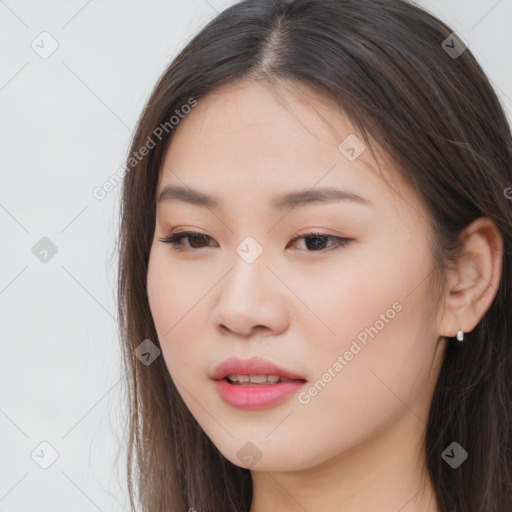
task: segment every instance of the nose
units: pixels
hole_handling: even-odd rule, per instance
[[[282,332],[287,328],[289,321],[289,308],[287,307],[286,288],[267,265],[262,256],[251,263],[245,261],[237,255],[234,256],[232,268],[224,277],[219,284],[217,290],[216,302],[211,312],[211,319],[215,328],[225,334],[229,332],[245,338],[250,337],[257,333],[261,335],[265,332],[270,335]]]

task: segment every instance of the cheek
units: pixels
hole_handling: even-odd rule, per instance
[[[166,253],[159,248],[151,252],[148,265],[147,284],[148,299],[151,312],[162,350],[162,354],[170,373],[179,379],[186,378],[187,373],[197,372],[198,361],[202,360],[200,356],[204,341],[205,335],[198,332],[205,324],[204,320],[206,316],[204,296],[214,283],[208,282],[213,278],[196,274],[186,274],[176,270],[176,266],[171,266],[170,259]]]
[[[299,321],[307,332],[311,347],[308,359],[316,372],[315,378],[328,381],[329,375],[322,379],[322,374],[330,370],[335,376],[336,384],[326,386],[336,390],[331,398],[340,403],[354,399],[373,402],[377,408],[383,399],[397,400],[384,383],[393,383],[404,397],[411,397],[428,378],[435,351],[435,334],[432,327],[431,316],[432,303],[427,288],[428,253],[424,247],[419,252],[396,251],[392,253],[366,256],[357,262],[357,272],[353,266],[344,271],[333,272],[328,280],[321,282],[306,295],[306,289],[299,291],[318,318],[309,314]],[[424,257],[414,258],[410,254],[424,254]]]
[[[200,299],[201,291],[205,292],[205,284],[201,285],[197,276],[192,274],[184,274],[176,265],[172,265],[172,259],[164,248],[157,247],[151,251],[148,265],[147,282],[147,289],[149,304],[159,335],[163,335],[161,342],[165,342],[179,327],[182,319],[194,314],[193,307]]]
[[[406,296],[410,289],[399,285],[392,289],[384,287],[377,292],[370,284],[363,281],[358,289],[362,292],[373,290],[372,295],[341,295],[337,303],[338,307],[326,312],[326,321],[337,334],[335,338],[328,334],[312,338],[305,356],[312,371],[309,385],[295,403],[295,420],[303,432],[317,431],[320,422],[325,439],[332,440],[331,445],[316,438],[315,456],[319,462],[335,450],[341,452],[370,438],[402,415],[410,414],[427,421],[427,411],[423,396],[430,373],[434,352],[434,337],[429,344],[427,323],[421,320],[422,297],[426,301],[426,290],[421,285],[413,294]]]

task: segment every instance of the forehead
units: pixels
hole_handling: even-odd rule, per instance
[[[274,84],[250,81],[240,81],[217,88],[199,100],[197,106],[181,120],[174,133],[162,165],[157,194],[164,187],[171,184],[207,191],[218,197],[232,196],[237,193],[262,199],[272,195],[321,186],[329,186],[362,191],[372,202],[387,201],[390,192],[379,173],[387,174],[381,165],[381,171],[367,147],[357,159],[349,159],[339,146],[346,140],[363,142],[350,121],[335,101],[303,84],[283,82]]]
[[[304,84],[288,82],[277,82],[273,84],[244,80],[219,87],[200,99],[193,111],[182,120],[176,129],[171,144],[170,151],[174,153],[173,146],[182,145],[185,138],[190,143],[192,138],[201,139],[192,142],[202,144],[197,148],[203,151],[219,141],[222,147],[229,145],[231,160],[235,157],[235,148],[246,159],[252,148],[265,149],[261,157],[282,159],[308,153],[313,144],[316,151],[322,150],[337,153],[340,140],[356,132],[341,109],[332,99],[318,94]],[[298,145],[306,141],[308,146],[301,151]]]

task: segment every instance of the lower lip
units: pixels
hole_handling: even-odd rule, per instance
[[[281,401],[291,394],[295,392],[306,383],[303,381],[294,381],[263,385],[239,385],[231,384],[225,379],[215,381],[217,390],[222,399],[231,406],[243,409],[260,409],[269,407]]]

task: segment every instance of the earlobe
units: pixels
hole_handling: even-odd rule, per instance
[[[453,337],[473,330],[489,308],[494,299],[500,283],[502,265],[503,245],[502,237],[498,229],[492,220],[486,217],[478,218],[466,228],[461,235],[464,245],[464,251],[454,270],[450,271],[445,297],[444,310],[439,323],[439,336]]]

